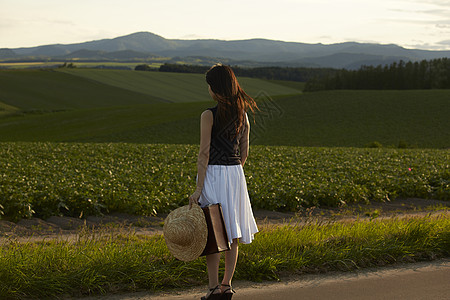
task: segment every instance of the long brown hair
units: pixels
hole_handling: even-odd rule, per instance
[[[228,66],[220,64],[216,64],[209,69],[206,73],[206,81],[215,95],[215,98],[218,103],[217,108],[216,121],[219,128],[232,125],[233,123],[234,131],[233,137],[237,137],[242,130],[244,123],[244,112],[246,112],[250,109],[253,113],[255,109],[258,109],[257,105],[253,98],[248,95],[240,86],[232,69]]]

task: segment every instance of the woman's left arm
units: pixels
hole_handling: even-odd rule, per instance
[[[247,114],[246,112],[245,116],[244,125],[244,129],[241,137],[239,141],[240,151],[241,160],[241,164],[243,167],[245,163],[248,156],[249,150],[249,139],[250,129],[250,125]]]
[[[213,113],[209,110],[202,112],[200,125],[201,129],[200,143],[200,147],[197,164],[197,187],[195,191],[189,198],[189,205],[192,206],[192,204],[197,204],[202,191],[206,174],[206,170],[208,165],[210,148],[211,134],[213,122]]]

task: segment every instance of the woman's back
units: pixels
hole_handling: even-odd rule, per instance
[[[209,160],[208,165],[237,165],[241,164],[241,159],[239,146],[239,142],[242,135],[242,131],[236,134],[237,117],[225,122],[222,126],[219,125],[217,119],[217,106],[208,109],[213,113],[213,118],[214,120],[211,134],[210,151]]]

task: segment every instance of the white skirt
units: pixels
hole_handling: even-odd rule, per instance
[[[253,214],[248,193],[247,186],[243,169],[241,165],[208,165],[205,178],[204,185],[199,201],[202,207],[212,204],[220,203],[222,207],[225,225],[227,230],[228,237],[230,242],[238,238],[241,243],[246,244],[251,243],[254,238],[254,234],[258,232],[258,229]]]

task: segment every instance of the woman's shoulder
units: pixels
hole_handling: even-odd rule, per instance
[[[201,119],[207,121],[212,121],[213,119],[213,113],[210,109],[206,109],[201,115]]]
[[[208,108],[209,109],[204,110],[201,115],[203,116],[206,115],[213,115],[213,111],[212,110]]]

